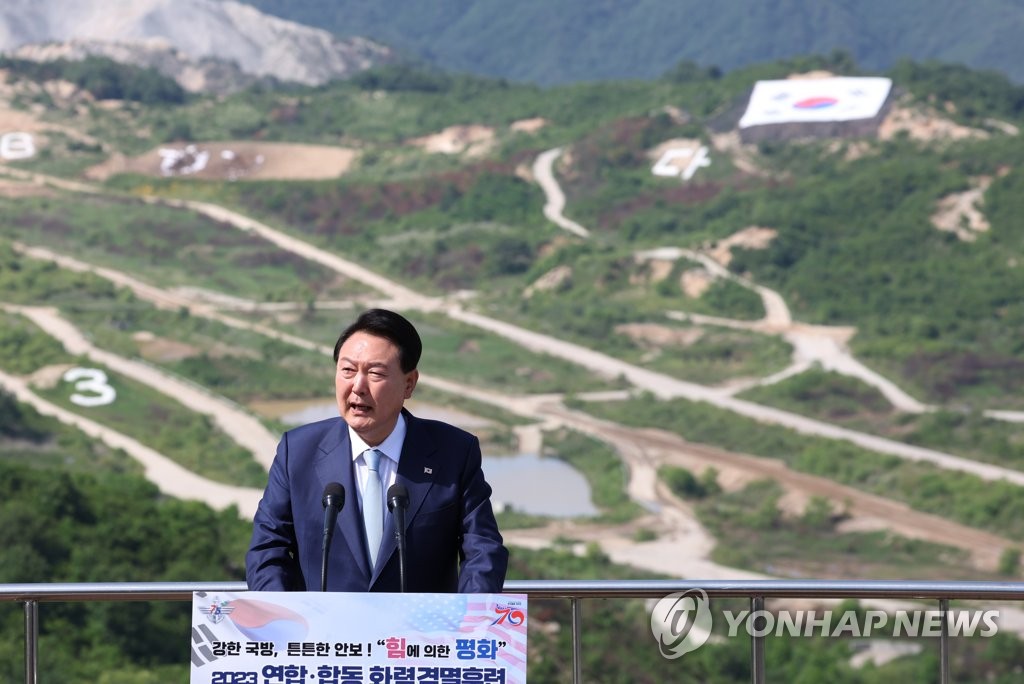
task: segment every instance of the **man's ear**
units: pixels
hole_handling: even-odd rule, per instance
[[[418,370],[415,369],[408,374],[407,373],[406,379],[405,398],[409,399],[412,395],[418,381]]]

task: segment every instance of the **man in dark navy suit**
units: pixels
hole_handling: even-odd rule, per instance
[[[444,422],[416,418],[403,406],[416,387],[422,343],[413,325],[401,315],[380,308],[366,311],[340,335],[334,348],[336,397],[340,416],[287,431],[279,443],[263,498],[254,517],[253,537],[246,558],[248,588],[252,590],[287,591],[317,590],[320,586],[324,519],[323,495],[327,483],[341,483],[347,500],[340,513],[330,552],[326,588],[331,591],[400,591],[399,566],[393,518],[383,499],[391,484],[403,484],[410,494],[406,526],[407,563],[406,589],[411,592],[496,593],[502,591],[508,557],[490,505],[491,488],[484,479],[478,438]]]

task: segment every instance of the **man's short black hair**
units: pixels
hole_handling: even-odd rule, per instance
[[[422,342],[413,324],[398,313],[384,309],[369,309],[360,314],[358,318],[341,333],[334,347],[333,360],[337,363],[342,345],[356,332],[363,332],[389,340],[398,348],[400,366],[403,372],[407,373],[416,369],[422,352]]]

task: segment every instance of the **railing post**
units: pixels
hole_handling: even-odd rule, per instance
[[[943,598],[939,600],[939,608],[941,620],[940,635],[940,684],[949,684],[949,633],[948,620],[949,598]]]
[[[572,630],[572,652],[573,684],[581,684],[582,680],[581,651],[581,638],[582,620],[580,599],[576,597],[571,598],[572,618],[571,622]]]
[[[38,602],[34,600],[26,600],[24,605],[25,615],[25,684],[37,684],[38,680]]]
[[[765,638],[763,633],[755,624],[765,605],[763,596],[751,596],[751,620],[750,624],[752,628],[751,641],[751,684],[765,684]]]

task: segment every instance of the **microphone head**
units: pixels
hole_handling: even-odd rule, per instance
[[[345,491],[343,485],[337,482],[330,482],[325,487],[322,499],[322,503],[325,508],[330,506],[340,510],[343,507],[345,499]]]
[[[406,508],[409,504],[409,496],[407,488],[402,484],[396,483],[390,486],[387,493],[387,501],[389,511],[393,511],[395,507]]]

